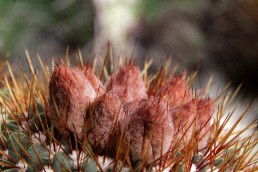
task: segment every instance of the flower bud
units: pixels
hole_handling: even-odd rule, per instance
[[[185,80],[185,72],[183,75],[179,76],[173,76],[173,78],[164,83],[164,84],[160,89],[157,94],[157,95],[161,100],[162,101],[166,102],[171,108],[174,107],[185,104],[191,100],[191,97],[188,86]]]
[[[209,121],[211,117],[213,109],[211,100],[209,99],[193,99],[193,100],[183,105],[177,107],[171,110],[171,116],[173,120],[173,122],[175,126],[175,135],[176,133],[178,139],[181,139],[182,135],[187,142],[189,141],[191,137],[197,137],[199,145],[198,145],[200,149],[204,148],[210,135],[210,125]]]
[[[212,114],[214,111],[213,102],[209,99],[199,99],[197,105],[197,114],[198,112],[197,121],[198,122],[197,129],[201,131],[200,132],[199,136],[202,137],[200,141],[199,146],[201,148],[205,147],[207,143],[210,136],[210,128],[211,126],[210,121]]]
[[[109,153],[108,149],[110,149],[114,148],[117,140],[116,139],[116,133],[119,131],[118,122],[122,116],[123,110],[123,108],[120,99],[114,94],[109,93],[105,93],[95,101],[91,108],[91,111],[88,111],[87,116],[87,125],[92,127],[88,130],[88,136],[87,136],[91,144],[96,148],[100,150],[100,152],[98,153],[105,151]]]
[[[150,162],[158,158],[169,150],[173,136],[173,130],[174,128],[172,123],[167,105],[163,103],[152,98],[148,99],[144,99],[131,102],[124,106],[125,112],[125,116],[124,118],[127,124],[127,128],[125,129],[127,138],[126,137],[130,149],[133,160],[145,159]]]
[[[138,68],[131,64],[129,64],[129,65],[121,67],[119,69],[117,73],[113,74],[107,86],[107,90],[108,92],[112,92],[117,95],[120,99],[124,101],[129,102],[133,100],[147,98],[147,91],[142,77],[141,76],[140,71]]]
[[[196,126],[197,121],[197,112],[196,108],[197,104],[197,102],[195,99],[185,104],[179,106],[171,110],[171,116],[173,120],[173,125],[174,123],[175,128],[174,132],[177,137],[176,139],[182,139],[187,141],[188,142],[192,136],[193,132],[193,127]]]
[[[82,135],[82,130],[84,123],[84,118],[85,110],[96,97],[96,92],[92,86],[90,82],[85,76],[82,70],[75,68],[70,68],[62,66],[56,67],[51,76],[49,86],[49,99],[50,109],[53,119],[54,123],[59,129],[63,130],[68,129],[76,133],[80,139]]]
[[[90,67],[89,65],[86,65],[83,69],[84,74],[88,80],[89,80],[92,86],[96,92],[97,93],[97,97],[99,97],[105,93],[105,88],[102,83],[99,79],[94,73]]]

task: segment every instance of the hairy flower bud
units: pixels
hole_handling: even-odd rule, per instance
[[[185,104],[191,100],[191,97],[188,86],[185,80],[185,72],[183,75],[179,76],[173,76],[171,79],[164,83],[158,92],[157,95],[161,100],[162,101],[167,102],[170,107],[174,107]]]
[[[143,80],[140,74],[140,70],[135,66],[130,64],[129,65],[123,66],[119,68],[118,72],[112,75],[110,80],[107,86],[107,90],[108,92],[112,92],[117,95],[119,96],[119,98],[125,101],[129,102],[133,100],[147,98],[147,92],[144,81]]]
[[[84,123],[84,118],[85,110],[96,97],[97,93],[91,84],[91,83],[84,75],[83,71],[77,68],[70,68],[62,66],[56,67],[51,76],[50,81],[49,87],[50,101],[49,99],[50,108],[54,122],[58,127],[59,129],[63,130],[66,128],[74,132],[81,138],[82,134],[82,130]]]
[[[192,136],[196,138],[196,133],[198,133],[199,147],[201,149],[205,147],[210,134],[209,129],[210,131],[210,125],[209,121],[211,117],[213,109],[211,100],[209,99],[193,99],[193,100],[183,105],[177,107],[171,110],[171,117],[172,117],[175,128],[176,135],[177,135],[180,140],[182,136],[186,136],[183,138],[187,141],[189,141]]]
[[[175,128],[174,132],[177,137],[177,139],[182,139],[183,136],[185,137],[183,139],[186,139],[188,142],[191,137],[193,133],[193,128],[196,124],[197,114],[196,105],[197,107],[197,102],[195,99],[185,104],[179,106],[171,110],[171,117],[172,117]]]
[[[210,121],[212,114],[214,111],[213,102],[209,99],[199,99],[197,105],[197,114],[198,112],[197,121],[197,129],[200,130],[200,137],[202,137],[199,144],[200,148],[201,148],[205,147],[210,136],[210,128],[211,126]]]
[[[118,126],[118,122],[122,116],[123,110],[122,104],[120,100],[115,94],[109,93],[105,93],[100,97],[96,101],[92,106],[90,110],[87,114],[87,123],[92,125],[88,132],[88,138],[91,144],[102,152],[102,151],[106,151],[110,148],[114,147],[115,141],[115,136],[119,129]]]
[[[168,108],[165,104],[152,98],[148,99],[144,99],[132,102],[124,106],[125,110],[125,115],[124,119],[127,126],[126,130],[127,136],[127,140],[128,144],[131,149],[131,153],[133,160],[145,159],[149,162],[154,160],[160,157],[160,155],[166,153],[169,149],[173,136],[173,132],[174,128],[170,116]]]
[[[104,94],[105,92],[105,88],[102,83],[97,77],[92,70],[89,65],[86,65],[83,69],[84,74],[86,77],[90,82],[92,86],[96,92],[97,93],[97,97],[98,97]]]

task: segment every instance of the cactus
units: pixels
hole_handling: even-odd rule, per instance
[[[141,72],[136,65],[130,62],[121,65],[117,71],[109,71],[113,67],[105,66],[108,57],[104,57],[104,63],[99,72],[99,77],[95,73],[96,66],[84,65],[82,61],[78,67],[69,67],[68,62],[61,65],[56,65],[50,76],[47,72],[49,68],[42,63],[42,74],[36,71],[30,63],[30,76],[33,80],[27,81],[27,74],[23,73],[14,77],[7,78],[4,87],[10,93],[4,93],[0,99],[1,111],[0,134],[0,171],[6,171],[123,171],[161,171],[166,170],[182,172],[194,170],[203,172],[208,170],[233,171],[258,170],[256,165],[257,159],[255,149],[258,140],[255,133],[248,136],[241,135],[255,125],[255,122],[240,131],[235,132],[235,127],[226,133],[222,131],[232,114],[226,115],[226,120],[222,121],[224,108],[227,104],[226,99],[209,98],[208,96],[203,96],[203,92],[192,91],[191,84],[194,78],[194,74],[172,75],[168,73],[168,64],[153,76],[147,73],[148,62]],[[220,99],[219,110],[214,112],[215,103]],[[244,112],[236,124],[236,126],[244,115]],[[211,117],[215,121],[210,125]],[[255,155],[250,155],[252,150]],[[9,67],[9,73],[13,73]],[[27,52],[29,62],[31,61]]]

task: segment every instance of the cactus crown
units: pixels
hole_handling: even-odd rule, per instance
[[[191,84],[196,74],[175,75],[169,72],[169,62],[153,76],[148,73],[149,62],[145,63],[144,69],[140,71],[133,63],[123,64],[115,71],[107,63],[107,57],[103,57],[103,64],[97,76],[95,72],[96,66],[84,65],[83,60],[78,60],[78,67],[69,67],[69,59],[63,64],[55,67],[52,72],[39,58],[42,68],[42,72],[35,72],[27,51],[27,56],[31,73],[27,74],[22,72],[14,77],[12,69],[8,63],[9,71],[5,78],[5,82],[1,86],[0,102],[1,106],[0,139],[0,167],[1,171],[113,171],[162,171],[166,169],[173,171],[189,171],[194,169],[198,171],[218,170],[223,171],[254,171],[258,169],[256,165],[257,159],[255,147],[258,141],[257,136],[254,132],[247,136],[242,134],[255,126],[255,122],[236,132],[236,126],[247,112],[248,106],[231,129],[224,132],[225,126],[234,113],[224,115],[224,110],[231,102],[235,95],[234,93],[221,97],[211,99],[206,96],[204,91],[193,91]],[[80,52],[77,59],[82,59]],[[213,118],[213,124],[209,123]]]

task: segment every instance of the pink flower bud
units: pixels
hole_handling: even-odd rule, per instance
[[[90,82],[92,86],[96,92],[97,93],[97,97],[98,97],[104,94],[105,92],[105,88],[102,83],[99,79],[94,73],[90,67],[91,66],[87,65],[83,68],[83,71],[86,77]]]
[[[181,105],[182,105],[188,102],[192,99],[190,94],[188,86],[185,80],[185,74],[186,76],[185,72],[183,75],[179,76],[173,76],[173,78],[167,81],[160,89],[157,94],[158,97],[163,101],[168,103],[170,107],[175,107]]]
[[[97,100],[96,101],[92,106],[91,112],[88,112],[87,117],[88,122],[87,120],[88,125],[92,125],[89,131],[88,138],[91,144],[95,147],[99,149],[100,147],[100,151],[105,151],[109,153],[108,149],[110,149],[114,148],[117,140],[115,138],[117,132],[119,131],[118,122],[121,119],[123,111],[123,107],[121,102],[119,98],[114,94],[110,93],[105,93]]]
[[[177,107],[171,110],[171,115],[173,119],[173,122],[175,126],[175,132],[179,140],[183,135],[185,140],[185,141],[189,141],[191,137],[197,137],[196,133],[199,133],[197,139],[199,140],[198,143],[199,148],[201,149],[205,147],[210,134],[209,129],[210,131],[210,125],[209,121],[211,117],[213,109],[211,100],[209,99],[193,99],[193,100],[183,105]]]
[[[96,97],[96,91],[92,86],[90,82],[85,76],[83,72],[77,68],[70,68],[62,66],[58,66],[60,67],[56,67],[51,76],[49,85],[50,109],[55,124],[62,130],[64,130],[66,126],[70,130],[77,133],[78,137],[81,138],[82,134],[82,130],[84,122],[84,118],[85,110]]]
[[[140,70],[138,68],[131,64],[129,64],[129,65],[121,67],[119,69],[117,73],[112,75],[112,76],[107,86],[107,90],[108,92],[112,92],[117,95],[119,96],[119,98],[125,101],[129,102],[133,100],[138,99],[147,98],[147,92],[144,81],[143,80],[140,74]]]
[[[196,122],[197,116],[197,112],[196,108],[197,104],[197,102],[195,99],[183,105],[181,105],[171,110],[171,116],[173,120],[173,125],[174,123],[175,128],[174,132],[177,137],[177,139],[185,139],[187,142],[191,138],[193,130],[193,126],[196,125],[197,121]]]
[[[137,100],[130,103],[124,106],[125,112],[124,123],[127,123],[127,127],[125,130],[126,131],[127,141],[130,148],[131,153],[133,160],[145,159],[149,162],[154,160],[160,157],[160,155],[166,153],[169,149],[173,136],[173,128],[174,130],[173,124],[171,120],[168,108],[164,103],[158,101],[151,98],[152,99],[147,99]],[[126,126],[126,124],[122,125]]]
[[[197,114],[198,112],[197,121],[198,122],[197,129],[201,131],[200,132],[199,136],[202,137],[200,141],[199,146],[201,148],[205,147],[207,143],[210,136],[210,126],[211,128],[210,119],[211,117],[213,112],[214,112],[213,102],[209,99],[199,99],[197,105]]]

